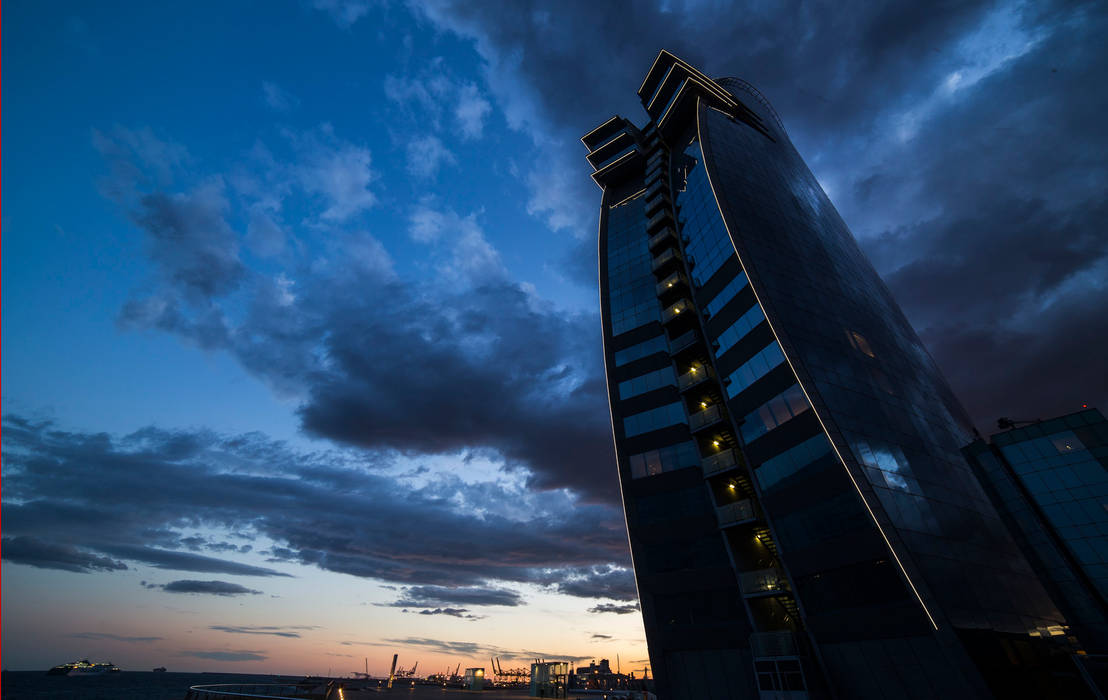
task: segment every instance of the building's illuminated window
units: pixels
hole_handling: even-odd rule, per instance
[[[692,466],[697,466],[699,462],[699,456],[695,444],[689,441],[630,456],[629,461],[632,478],[641,478]]]
[[[847,337],[852,347],[856,349],[871,358],[875,358],[875,355],[868,342],[865,337],[855,331],[847,330]]]

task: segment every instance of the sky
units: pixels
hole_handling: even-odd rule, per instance
[[[620,659],[625,671],[648,663],[618,493],[602,363],[595,255],[598,197],[579,137],[615,113],[643,122],[635,92],[658,50],[664,47],[713,76],[739,76],[759,86],[984,434],[1000,415],[1026,420],[1107,404],[1108,167],[1107,6],[1093,2],[807,3],[398,2],[306,0],[232,3],[5,3],[2,25],[3,667],[33,671],[86,655],[135,670],[309,673],[386,672],[392,654],[431,673],[457,664],[523,666],[532,659]]]

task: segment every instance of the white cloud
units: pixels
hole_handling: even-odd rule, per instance
[[[256,205],[251,212],[246,231],[246,243],[254,253],[262,257],[272,257],[282,252],[285,246],[286,237],[282,228],[271,213],[264,208]]]
[[[109,196],[116,196],[152,176],[155,184],[163,186],[170,184],[190,160],[187,148],[175,142],[158,138],[149,127],[131,129],[117,126],[107,133],[94,129],[92,133],[92,145],[110,165],[112,175],[102,184],[108,191]]]
[[[430,245],[438,272],[449,280],[474,284],[503,279],[506,273],[498,251],[487,239],[477,220],[479,212],[475,212],[463,217],[450,208],[436,208],[429,198],[414,207],[409,217],[409,235],[413,241]]]
[[[368,0],[313,0],[313,8],[328,13],[339,27],[347,29],[368,13],[372,3]]]
[[[446,148],[436,136],[428,134],[424,136],[415,138],[409,141],[407,148],[407,166],[408,172],[417,177],[426,178],[432,178],[437,174],[440,167],[445,164],[452,165],[457,163],[456,159],[452,152]]]
[[[467,139],[478,139],[482,136],[485,119],[491,111],[491,105],[481,94],[476,85],[472,83],[468,83],[458,88],[458,100],[454,114],[463,137]]]
[[[485,123],[492,110],[492,105],[475,83],[453,79],[442,57],[437,57],[419,72],[405,76],[387,75],[384,81],[384,92],[388,100],[410,112],[409,117],[428,124],[436,131],[443,130],[444,117],[450,121],[449,130],[455,131],[467,140],[479,139],[483,134]]]
[[[425,112],[437,120],[437,116],[439,109],[439,100],[433,96],[425,83],[417,79],[402,78],[392,75],[386,75],[384,83],[384,91],[387,99],[401,106],[407,106],[413,103],[417,105]]]
[[[525,179],[529,196],[526,207],[528,213],[544,222],[551,231],[567,231],[577,238],[582,239],[590,235],[595,235],[598,197],[594,188],[587,179],[587,166],[574,167],[567,163],[559,163],[556,158],[548,167],[532,169]],[[565,149],[557,149],[550,153],[564,153]]]
[[[274,281],[277,293],[277,303],[282,306],[289,306],[295,302],[297,297],[292,290],[295,284],[295,282],[289,278],[283,272],[278,274]]]
[[[280,111],[288,111],[299,104],[299,100],[293,95],[275,83],[268,81],[263,81],[262,86],[263,95],[268,106],[273,109]]]
[[[300,160],[293,170],[295,177],[305,191],[322,197],[326,207],[319,217],[328,222],[342,222],[372,207],[378,199],[368,186],[379,177],[371,167],[371,155],[369,149],[335,138],[330,126],[326,125],[320,129],[322,139],[314,134],[303,137],[292,137]]]

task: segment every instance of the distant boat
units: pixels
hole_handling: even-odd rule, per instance
[[[54,675],[77,676],[100,675],[108,673],[119,673],[120,669],[110,662],[104,663],[92,663],[87,659],[59,665],[52,668],[47,672],[47,675]]]
[[[163,673],[167,671],[166,667],[162,666],[164,667],[158,667],[153,669],[153,672],[158,673]]]

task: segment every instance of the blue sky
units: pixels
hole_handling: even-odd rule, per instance
[[[1108,255],[1103,226],[1106,184],[1104,7],[1094,4],[974,2],[956,7],[686,4],[315,2],[159,5],[8,2],[3,19],[4,648],[7,669],[41,669],[79,655],[109,658],[126,668],[307,672],[384,666],[393,651],[434,668],[499,655],[504,659],[620,657],[640,669],[646,657],[613,467],[595,291],[596,190],[578,137],[615,112],[642,121],[634,91],[661,47],[716,75],[738,75],[759,86],[983,430],[999,415],[1043,416],[1107,403],[1103,359],[1087,350],[1108,338],[1103,306]]]

